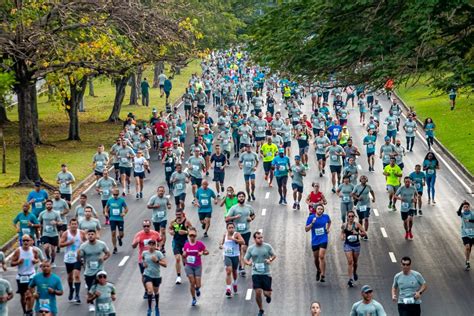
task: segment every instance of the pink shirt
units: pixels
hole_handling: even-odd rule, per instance
[[[183,249],[186,253],[187,255],[186,260],[186,264],[193,267],[198,267],[202,265],[201,257],[198,253],[203,251],[206,250],[206,246],[202,242],[198,240],[193,246],[189,241],[185,243]]]

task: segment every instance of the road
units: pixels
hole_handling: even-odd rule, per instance
[[[292,197],[288,196],[289,206],[277,205],[278,192],[275,186],[271,188],[263,181],[263,169],[257,171],[257,200],[251,203],[257,215],[251,226],[252,231],[262,229],[266,241],[273,245],[278,259],[272,264],[273,284],[273,302],[264,306],[267,315],[309,315],[309,303],[315,299],[322,303],[323,315],[348,315],[352,304],[360,298],[360,286],[370,284],[374,290],[374,298],[382,303],[388,315],[397,315],[397,305],[391,301],[390,291],[394,274],[400,271],[399,261],[402,256],[409,255],[413,261],[412,268],[422,273],[427,282],[428,290],[423,296],[422,315],[448,315],[465,316],[474,315],[471,295],[474,288],[473,272],[464,272],[463,248],[460,237],[460,221],[456,214],[459,203],[470,195],[442,163],[436,183],[437,197],[437,206],[426,206],[426,191],[424,198],[424,216],[415,218],[412,241],[406,241],[399,212],[391,212],[387,210],[388,199],[385,190],[381,161],[377,158],[375,172],[369,173],[362,139],[366,132],[358,122],[358,109],[350,109],[349,129],[362,154],[358,161],[361,167],[358,173],[367,175],[376,195],[375,209],[370,218],[369,241],[363,242],[359,265],[359,280],[354,288],[347,288],[347,265],[339,235],[340,220],[339,199],[330,191],[331,186],[329,177],[319,178],[313,148],[311,152],[309,175],[305,178],[305,194],[309,193],[311,182],[318,181],[328,200],[327,213],[331,216],[333,223],[327,255],[327,282],[323,284],[315,281],[315,269],[311,253],[310,234],[303,231],[308,212],[304,202],[300,211],[291,210]],[[215,206],[209,236],[203,240],[211,253],[204,260],[202,295],[196,307],[192,308],[187,279],[180,285],[175,285],[174,258],[168,255],[169,267],[162,270],[163,281],[160,291],[160,309],[162,315],[251,315],[257,313],[250,277],[238,279],[239,293],[231,299],[225,298],[224,270],[221,250],[218,249],[218,243],[224,232],[223,210]],[[137,251],[130,246],[134,234],[141,229],[142,220],[150,217],[150,211],[146,209],[146,202],[157,186],[165,182],[158,162],[153,161],[151,174],[146,180],[143,200],[137,201],[131,195],[126,198],[131,211],[126,218],[126,234],[123,247],[107,261],[105,266],[111,282],[115,284],[118,292],[117,315],[146,315],[147,303],[142,299],[143,291],[137,264]],[[417,137],[413,154],[409,152],[405,158],[405,175],[412,171],[416,163],[421,163],[428,149],[423,140]],[[65,296],[59,299],[59,315],[88,315],[86,304],[74,305],[67,303],[67,289]],[[240,191],[244,188],[243,176],[233,158],[226,175],[226,185],[232,185]],[[190,189],[188,187],[187,216],[194,225],[199,226],[196,208],[190,206]],[[17,294],[13,301],[9,303],[11,315],[18,315],[19,300]],[[91,190],[89,202],[101,210],[99,197]],[[61,259],[55,272],[61,274],[65,286],[65,271]],[[3,275],[14,283],[15,269],[11,268]],[[102,239],[111,245],[108,227],[102,231]],[[306,97],[303,111],[309,115],[311,110],[310,101]],[[388,101],[382,100],[383,107],[382,120],[388,112]],[[165,248],[171,254],[170,237]],[[293,152],[297,152],[297,143],[293,141]],[[382,137],[378,137],[377,148],[382,144]],[[198,228],[198,237],[202,237],[202,230]],[[405,143],[403,131],[400,138]]]

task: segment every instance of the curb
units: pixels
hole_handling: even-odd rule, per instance
[[[434,144],[448,159],[451,165],[455,168],[457,173],[466,180],[468,186],[470,187],[471,191],[470,193],[474,192],[474,175],[470,173],[470,172],[436,137],[434,139]],[[403,99],[394,91],[393,94],[399,101],[406,113],[410,110]],[[423,123],[418,117],[416,120],[418,126],[422,129],[423,127]]]

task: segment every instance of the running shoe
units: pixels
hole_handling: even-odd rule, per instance
[[[413,240],[414,237],[413,236],[412,232],[407,233],[409,234],[409,239],[412,240]]]
[[[423,213],[421,209],[420,209],[418,213],[419,216],[423,216]]]
[[[465,271],[469,271],[470,269],[470,262],[466,262],[465,267]]]
[[[405,240],[408,240],[409,238],[409,234],[407,231],[405,234]]]
[[[119,246],[123,246],[122,238],[120,237],[118,237],[118,240]]]
[[[89,309],[88,307],[89,312],[95,312],[95,305],[93,304],[89,304]]]
[[[198,288],[196,288],[196,293],[197,297],[200,297],[201,295],[200,289]]]
[[[264,310],[259,310],[258,314],[256,315],[259,316],[263,316],[264,314]]]
[[[113,252],[113,254],[116,254],[118,251],[117,247],[114,247]]]
[[[270,304],[272,299],[271,300],[271,296],[267,296],[266,298],[266,302],[269,304]]]
[[[233,286],[233,290],[234,294],[237,294],[238,290],[238,288],[237,284],[234,284]]]
[[[354,281],[358,281],[358,274],[356,273],[354,273],[353,276]]]
[[[72,301],[73,303],[74,293],[73,291],[70,291],[68,296],[68,300],[71,304]]]
[[[316,276],[316,281],[320,281],[321,274],[319,270],[318,269]]]
[[[225,296],[226,294],[227,298],[231,298],[232,294],[230,289],[226,289]]]
[[[192,306],[196,306],[197,302],[196,298],[193,298],[192,301]]]
[[[205,231],[203,236],[207,238],[208,236],[207,231],[206,233]]]
[[[251,193],[251,196],[254,201],[256,200],[254,193]]]
[[[177,276],[176,280],[176,284],[181,284],[182,282],[182,280],[180,276]]]
[[[76,295],[75,300],[74,298],[74,303],[78,305],[82,303],[81,302],[79,295]]]
[[[325,276],[321,275],[320,280],[320,282],[324,283],[325,281]]]
[[[350,279],[347,284],[348,284],[348,286],[352,288],[353,286],[354,288],[354,283],[352,279]]]
[[[155,316],[160,316],[160,314],[159,307],[157,306],[155,306]]]

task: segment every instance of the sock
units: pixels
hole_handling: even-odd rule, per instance
[[[155,294],[155,308],[158,309],[159,299],[159,294]]]
[[[152,294],[147,294],[148,304],[148,309],[151,309],[152,308],[152,304],[153,296]]]
[[[181,275],[181,273],[177,273],[177,276],[180,277]]]
[[[76,295],[77,296],[79,296],[80,292],[80,290],[81,282],[78,282],[74,283],[74,284]]]

